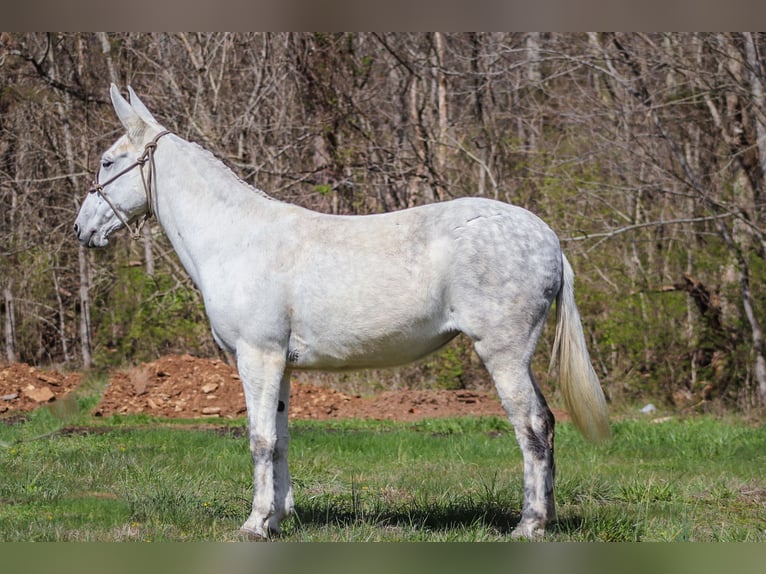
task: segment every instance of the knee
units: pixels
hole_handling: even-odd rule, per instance
[[[250,450],[253,458],[257,460],[262,459],[271,459],[275,450],[277,442],[276,438],[260,436],[250,436]]]

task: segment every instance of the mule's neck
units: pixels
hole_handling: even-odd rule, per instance
[[[208,151],[175,135],[169,135],[158,148],[155,157],[156,170],[154,199],[156,216],[187,271],[197,286],[201,286],[204,276],[226,248],[237,249],[238,244],[256,236],[258,223],[269,220],[270,214],[277,206],[284,205],[244,182]]]

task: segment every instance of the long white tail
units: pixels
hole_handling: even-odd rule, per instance
[[[590,360],[578,310],[575,303],[573,286],[574,280],[574,273],[566,257],[562,254],[563,267],[562,284],[557,297],[557,323],[551,363],[558,358],[560,384],[568,411],[573,421],[585,438],[593,442],[600,442],[609,438],[611,434],[605,397]]]

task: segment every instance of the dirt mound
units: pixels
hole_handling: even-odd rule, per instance
[[[164,417],[186,418],[205,417],[236,417],[245,415],[245,403],[241,382],[235,369],[224,362],[183,355],[163,357],[157,360],[113,375],[96,414],[106,416],[113,414],[148,413]],[[428,417],[442,417],[458,415],[502,415],[502,409],[496,396],[476,391],[403,391],[387,392],[372,397],[350,396],[336,390],[318,386],[303,380],[294,380],[291,386],[289,414],[292,419],[324,419],[365,418],[399,420],[415,420]],[[304,380],[307,375],[300,375]]]
[[[29,411],[47,403],[62,399],[80,384],[82,377],[80,373],[63,374],[57,371],[44,371],[23,363],[0,365],[0,414]]]
[[[230,418],[244,416],[246,411],[242,385],[236,370],[223,361],[198,358],[187,355],[169,355],[148,363],[112,374],[102,400],[94,412],[96,416],[145,413],[161,417],[180,418]],[[290,419],[311,419],[318,420],[355,418],[406,421],[464,415],[505,415],[495,393],[470,390],[409,390],[389,391],[373,396],[347,395],[337,390],[313,384],[309,373],[302,373],[295,376],[291,386],[289,413]],[[43,371],[18,363],[0,369],[0,409],[26,411],[44,402],[60,399],[80,382],[82,376]],[[566,413],[557,409],[554,413],[558,420],[566,419]]]
[[[95,412],[97,416],[144,413],[165,417],[190,418],[215,415],[232,417],[242,415],[245,411],[244,396],[237,372],[220,360],[206,360],[184,355],[163,357],[155,361],[112,374],[102,400]]]

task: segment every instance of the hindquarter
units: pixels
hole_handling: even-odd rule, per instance
[[[535,339],[559,290],[561,283],[561,254],[558,238],[546,224],[526,210],[511,207],[496,215],[477,218],[456,230],[450,294],[450,302],[454,310],[454,318],[458,327],[475,341],[496,338],[500,346],[509,343],[498,339],[517,338],[523,340]]]

